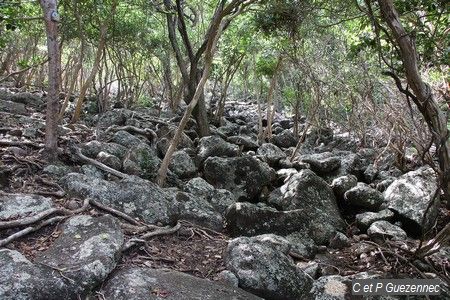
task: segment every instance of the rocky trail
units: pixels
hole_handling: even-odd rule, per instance
[[[51,165],[43,159],[44,117],[44,97],[40,94],[0,88],[0,299],[283,299],[362,299],[351,295],[351,280],[357,278],[438,278],[442,283],[443,293],[433,299],[450,299],[450,248],[447,238],[427,255],[417,255],[422,231],[427,233],[426,242],[450,222],[450,213],[439,201],[434,170],[424,165],[401,171],[395,167],[394,158],[382,149],[362,148],[357,141],[329,129],[310,129],[297,152],[298,139],[292,132],[293,122],[283,115],[277,115],[273,127],[274,136],[270,143],[257,144],[256,104],[233,102],[227,103],[223,127],[211,126],[212,136],[198,138],[194,119],[190,120],[171,162],[166,186],[160,187],[155,182],[156,174],[182,114],[148,108],[114,109],[101,114],[87,113],[82,122],[71,125],[66,117],[60,126],[60,162]],[[407,299],[398,296],[371,299]]]

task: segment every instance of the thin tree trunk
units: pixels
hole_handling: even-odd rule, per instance
[[[278,60],[277,65],[271,80],[269,89],[268,93],[267,110],[267,125],[263,135],[263,139],[264,141],[267,137],[269,140],[272,138],[272,123],[275,111],[275,108],[273,104],[273,96],[276,85],[278,74],[281,67],[282,59],[281,55]]]
[[[60,72],[61,70],[60,61],[60,50],[58,42],[58,23],[53,20],[55,15],[57,12],[57,5],[56,0],[40,0],[40,5],[43,11],[46,29],[49,64],[48,76],[49,86],[47,98],[46,127],[45,144],[46,154],[49,160],[55,160],[57,157],[57,143],[58,139],[57,132],[59,104]]]

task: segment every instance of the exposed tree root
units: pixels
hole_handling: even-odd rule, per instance
[[[39,149],[44,147],[44,144],[39,144],[28,141],[16,141],[4,140],[0,140],[0,146],[19,146],[17,147],[23,146],[27,146]]]
[[[100,209],[109,213],[117,216],[127,221],[132,224],[136,225],[139,227],[146,227],[147,229],[147,226],[143,226],[143,223],[136,220],[130,216],[122,212],[112,208],[104,205],[92,199],[89,200],[89,201],[91,205],[92,205]]]
[[[156,236],[172,234],[178,231],[181,227],[181,223],[179,222],[178,221],[176,225],[172,227],[168,226],[164,227],[158,227],[160,228],[142,235],[140,238],[133,238],[127,241],[123,247],[122,248],[122,252],[124,252],[128,250],[134,246],[140,243],[146,243],[148,239],[149,239]]]
[[[92,159],[82,154],[81,149],[76,147],[73,147],[74,154],[80,159],[85,162],[95,166],[100,169],[111,174],[123,179],[131,177],[129,175],[116,170],[110,167],[109,167],[102,163],[94,159]]]

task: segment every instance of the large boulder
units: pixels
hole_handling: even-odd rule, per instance
[[[132,146],[135,146],[143,142],[143,140],[126,131],[122,130],[116,132],[113,136],[111,140],[113,142],[119,144],[128,148]]]
[[[380,240],[382,241],[386,239],[399,240],[406,240],[407,236],[406,232],[401,228],[386,221],[380,220],[382,221],[377,221],[371,224],[367,231],[367,233],[372,239],[376,240]]]
[[[50,267],[56,270],[62,270],[64,277],[69,281],[70,289],[73,293],[80,295],[85,295],[105,280],[108,275],[115,267],[120,257],[124,238],[119,221],[113,217],[108,215],[94,218],[86,215],[80,215],[69,218],[65,223],[62,229],[62,233],[49,249],[37,255],[35,262]]]
[[[37,195],[27,194],[9,194],[7,195],[0,195],[0,221],[4,221],[12,219],[21,218],[42,212],[43,211],[53,208],[54,206],[52,199]]]
[[[69,290],[65,280],[59,273],[49,267],[34,264],[20,253],[16,251],[7,249],[0,249],[0,299],[5,300],[48,300],[71,299],[76,299],[76,295]]]
[[[275,145],[271,143],[264,143],[258,148],[257,153],[258,155],[262,156],[267,163],[272,166],[278,164],[279,161],[286,158],[286,154],[278,147]]]
[[[200,161],[200,162],[204,162],[207,158],[211,156],[224,157],[233,157],[238,156],[239,152],[239,147],[236,145],[227,142],[218,136],[208,136],[202,138],[199,140],[198,153],[197,155]]]
[[[235,144],[239,146],[242,146],[244,151],[246,151],[253,150],[253,151],[257,150],[259,146],[256,140],[248,136],[242,135],[238,135],[240,136],[232,136],[228,138],[227,139],[228,142]]]
[[[287,129],[282,131],[282,132],[278,134],[273,136],[273,143],[277,146],[281,148],[284,148],[295,147],[297,143],[297,140],[291,130]]]
[[[128,174],[135,175],[143,177],[147,179],[151,179],[155,177],[159,168],[161,161],[156,152],[156,148],[149,145],[145,143],[141,143],[133,146],[128,150],[126,155],[123,161],[123,171]]]
[[[238,288],[227,286],[211,281],[205,279],[201,279],[181,272],[165,269],[154,269],[146,268],[128,267],[117,272],[106,283],[103,288],[102,293],[106,299],[123,300],[155,300],[159,299],[176,300],[214,300],[218,299],[225,300],[256,300],[261,298],[246,292]]]
[[[422,222],[428,207],[433,200],[437,187],[436,175],[433,169],[429,167],[424,167],[414,171],[408,172],[393,182],[384,193],[384,196],[387,207],[397,213],[403,220],[405,227],[412,233],[418,234],[423,230],[427,231],[432,227],[437,217],[439,204],[439,199],[435,199],[429,208],[425,219],[424,227],[422,227]]]
[[[188,193],[181,192],[177,192],[174,197],[179,204],[180,209],[179,216],[182,219],[187,220],[204,227],[210,228],[216,231],[221,231],[223,228],[223,219],[221,213],[216,210],[212,204],[207,201],[204,197],[198,197]]]
[[[362,230],[367,230],[371,224],[377,221],[389,221],[393,219],[394,217],[394,212],[388,209],[387,209],[377,212],[366,212],[359,214],[355,215],[356,225]]]
[[[184,191],[192,194],[196,196],[205,199],[209,203],[222,215],[224,215],[227,208],[236,202],[235,196],[229,191],[225,189],[217,189],[215,188],[201,177],[197,177],[188,181],[184,187]]]
[[[336,178],[332,181],[331,186],[336,197],[339,199],[343,198],[345,193],[346,192],[357,185],[358,182],[356,176],[352,175],[344,175],[346,176],[341,176],[337,178]]]
[[[280,189],[282,197],[272,198],[272,204],[284,211],[300,209],[304,212],[305,217],[311,218],[315,223],[320,224],[322,228],[337,229],[342,229],[344,224],[342,218],[338,209],[335,197],[331,188],[325,181],[310,170],[303,170],[289,177]],[[334,232],[330,229],[329,236],[323,238],[329,239]]]
[[[162,189],[152,182],[136,177],[132,177],[116,182],[108,181],[98,178],[89,177],[85,175],[76,173],[71,173],[61,179],[61,184],[69,194],[82,198],[89,197],[105,205],[110,206],[142,220],[148,223],[155,223],[160,222],[164,224],[168,224],[174,221],[178,213],[178,208],[171,197]]]
[[[267,233],[274,233],[282,236],[299,231],[308,233],[308,224],[309,218],[303,214],[303,210],[279,211],[274,208],[268,206],[258,205],[246,202],[239,202],[230,206],[226,212],[226,222],[228,230],[232,236],[239,236],[243,235],[248,236],[252,236]]]
[[[107,143],[94,140],[86,143],[81,146],[81,150],[83,154],[89,157],[94,158],[102,151],[118,157],[119,159],[123,159],[126,153],[127,153],[127,149],[126,147],[119,144],[113,143]]]
[[[197,172],[198,171],[194,161],[185,150],[180,150],[175,152],[174,152],[169,165],[169,169],[176,175],[180,178],[188,178],[194,176]]]
[[[352,205],[362,207],[370,210],[377,211],[384,201],[383,194],[377,190],[372,188],[368,185],[364,183],[358,183],[356,186],[345,192],[344,196],[346,203]]]
[[[204,164],[204,177],[208,182],[217,188],[223,188],[232,192],[238,201],[254,201],[259,195],[263,187],[271,183],[276,177],[275,171],[265,163],[258,160],[253,157],[247,156],[245,157],[226,158],[216,157],[211,157],[206,160]]]
[[[297,267],[289,256],[291,245],[286,239],[272,234],[268,234],[249,238],[247,237],[241,237],[230,241],[225,254],[225,262],[227,269],[234,273],[238,279],[240,287],[264,298],[270,300],[287,300],[308,299],[309,294],[312,284],[312,280]]]
[[[0,100],[0,111],[18,115],[25,115],[27,114],[27,110],[24,104],[8,101]]]
[[[333,156],[333,154],[329,152],[324,152],[322,153],[306,155],[301,157],[301,161],[309,164],[312,170],[317,174],[321,175],[325,175],[331,173],[336,170],[341,166],[341,160],[337,156]]]

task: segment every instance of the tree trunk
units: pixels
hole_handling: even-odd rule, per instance
[[[263,135],[263,140],[267,139],[271,140],[272,138],[272,123],[275,112],[275,108],[273,104],[273,96],[276,85],[278,74],[281,67],[282,59],[281,55],[278,60],[277,65],[271,80],[269,89],[268,93],[267,110],[267,116],[266,114],[267,121],[267,125]]]
[[[59,102],[60,75],[61,69],[58,39],[58,23],[54,20],[57,15],[57,5],[56,0],[40,0],[40,5],[43,11],[46,30],[48,54],[49,59],[48,68],[48,79],[49,85],[47,99],[46,122],[45,149],[49,160],[55,160],[57,157],[57,144],[58,140],[57,131],[58,120]]]
[[[417,63],[417,56],[415,42],[406,31],[401,23],[399,16],[393,4],[392,0],[378,0],[382,16],[393,33],[394,38],[400,49],[400,53],[408,84],[414,93],[411,97],[426,121],[432,133],[439,159],[440,177],[444,194],[447,200],[447,205],[450,209],[450,144],[449,131],[447,127],[447,118],[433,97],[431,89],[422,79],[420,75]],[[401,89],[401,83],[397,81],[397,86]]]

